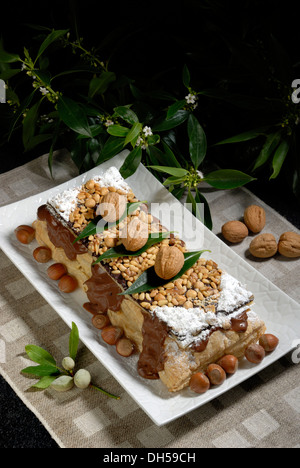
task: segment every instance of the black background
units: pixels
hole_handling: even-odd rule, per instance
[[[246,36],[250,39],[259,38],[270,32],[278,38],[293,59],[300,62],[299,45],[299,19],[294,8],[298,2],[284,1],[203,1],[199,0],[171,1],[132,1],[122,2],[85,0],[81,1],[44,1],[2,2],[0,9],[0,33],[7,51],[22,54],[24,45],[31,44],[36,33],[27,24],[37,24],[57,29],[78,28],[87,48],[100,45],[104,58],[110,57],[110,69],[136,79],[146,87],[155,79],[174,90],[178,85],[183,65],[187,63],[199,88],[217,86],[220,78],[229,65],[230,55],[220,32],[228,34],[237,42]],[[9,448],[52,448],[58,447],[40,423],[11,390],[8,384],[0,377],[0,447]],[[271,183],[263,176],[256,182],[247,187],[300,229],[300,217],[299,202],[288,189],[283,175]],[[247,128],[247,116],[244,111],[233,109],[220,107],[220,113],[209,117],[206,130],[211,141],[216,135],[227,137]],[[19,139],[0,145],[0,173],[5,172],[41,155],[46,147],[25,154]],[[200,9],[201,4],[214,8]],[[242,148],[233,151],[243,152]],[[240,129],[241,121],[245,127]],[[60,67],[59,58],[56,67]]]

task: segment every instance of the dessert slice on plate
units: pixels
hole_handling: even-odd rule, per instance
[[[82,306],[92,315],[95,326],[102,329],[103,338],[115,331],[115,341],[111,340],[121,351],[120,336],[132,344],[139,356],[136,372],[144,379],[160,379],[172,393],[189,386],[192,375],[199,372],[205,372],[208,366],[226,355],[233,355],[240,359],[251,344],[256,343],[265,332],[265,324],[251,309],[254,297],[239,281],[224,271],[211,259],[201,258],[202,252],[190,253],[182,240],[166,230],[159,220],[152,215],[146,202],[139,201],[116,168],[112,167],[106,172],[80,186],[57,195],[38,208],[37,219],[33,224],[38,243],[51,249],[53,261],[63,265],[87,295],[87,302]]]

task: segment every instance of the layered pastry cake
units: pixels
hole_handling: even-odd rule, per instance
[[[160,379],[171,392],[176,392],[188,386],[191,378],[196,372],[204,372],[210,364],[215,363],[226,354],[241,358],[252,343],[256,343],[265,331],[265,324],[251,309],[254,297],[239,281],[224,271],[211,259],[204,259],[199,255],[193,264],[185,262],[188,253],[185,243],[162,226],[161,222],[151,214],[146,202],[140,202],[115,167],[105,173],[88,181],[81,186],[70,189],[49,199],[45,205],[39,207],[34,227],[36,239],[40,245],[51,249],[53,260],[65,266],[69,274],[73,276],[86,294],[87,299],[83,306],[93,317],[106,316],[109,324],[121,330],[124,336],[133,343],[138,357],[137,372],[143,379]],[[155,277],[154,285],[139,282],[143,275],[151,271]],[[135,288],[136,284],[143,284],[144,288]]]

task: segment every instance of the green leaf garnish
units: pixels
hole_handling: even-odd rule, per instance
[[[117,226],[127,217],[132,214],[143,204],[147,204],[147,201],[142,201],[140,202],[128,203],[123,215],[120,219],[115,222],[111,223],[107,223],[102,226],[98,226],[98,224],[103,218],[100,216],[98,216],[90,222],[87,226],[73,242],[73,244],[84,238],[91,236],[89,235],[94,235],[101,232],[106,231]]]
[[[77,325],[73,322],[72,323],[72,327],[69,338],[69,356],[75,361],[77,353],[79,341],[79,333]]]
[[[52,375],[56,375],[60,373],[60,371],[56,366],[46,365],[39,365],[37,366],[30,366],[22,370],[21,372],[25,374],[28,374],[39,377]]]
[[[25,345],[25,350],[29,358],[33,361],[39,364],[44,365],[56,366],[56,362],[52,355],[42,348],[39,347],[35,345],[27,345],[26,347]]]
[[[184,253],[185,260],[184,265],[180,272],[174,277],[167,281],[163,280],[162,278],[158,277],[155,271],[154,266],[144,271],[140,277],[134,282],[132,286],[128,288],[125,292],[118,294],[121,295],[131,295],[148,291],[164,286],[178,279],[188,271],[199,259],[204,252],[211,252],[208,250],[201,251],[195,252],[190,252]]]
[[[144,247],[139,250],[135,252],[128,251],[123,244],[110,249],[102,254],[97,260],[94,264],[98,263],[105,259],[119,258],[124,257],[137,257],[146,251],[152,246],[160,242],[164,239],[168,237],[173,232],[162,232],[158,233],[152,233],[150,234],[147,242]]]

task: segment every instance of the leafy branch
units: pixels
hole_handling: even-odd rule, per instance
[[[24,368],[21,372],[26,375],[40,379],[30,387],[44,390],[50,387],[57,391],[62,392],[68,391],[72,389],[74,385],[79,388],[83,389],[88,388],[93,388],[103,393],[107,396],[116,399],[120,398],[91,383],[91,375],[86,369],[80,369],[75,372],[75,365],[79,342],[79,332],[76,324],[73,321],[69,339],[69,355],[62,360],[62,367],[58,366],[53,356],[47,351],[42,348],[35,345],[29,345],[25,346],[26,353],[30,360],[38,364],[37,366],[31,366]]]

